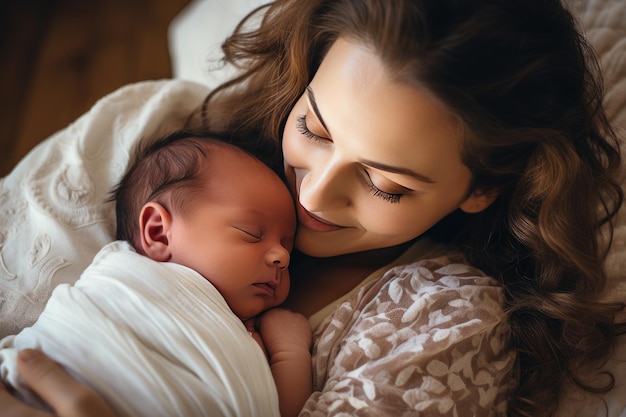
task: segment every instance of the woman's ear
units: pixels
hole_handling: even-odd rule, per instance
[[[498,190],[490,190],[486,191],[482,190],[476,190],[470,194],[465,201],[463,201],[459,207],[463,212],[471,214],[481,212],[492,204],[498,196]]]
[[[147,202],[141,210],[139,221],[141,236],[141,246],[144,253],[150,258],[157,261],[164,262],[169,260],[171,256],[171,251],[169,245],[168,233],[171,226],[171,214],[161,204],[154,202]]]

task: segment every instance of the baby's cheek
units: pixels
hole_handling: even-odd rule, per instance
[[[282,272],[281,283],[277,289],[276,298],[278,304],[283,303],[286,299],[288,295],[290,288],[290,277],[289,272],[286,270]]]

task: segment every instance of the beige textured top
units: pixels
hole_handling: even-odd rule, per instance
[[[313,363],[314,390],[300,416],[360,415],[403,416],[407,415],[434,416],[455,416],[459,415],[492,416],[506,416],[506,400],[516,382],[511,377],[516,355],[506,349],[508,328],[502,307],[504,299],[502,288],[497,281],[465,263],[460,255],[448,255],[407,263],[424,255],[426,242],[418,242],[396,261],[393,268],[386,267],[371,275],[357,288],[313,316],[311,320],[314,329]]]

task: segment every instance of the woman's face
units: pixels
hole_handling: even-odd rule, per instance
[[[283,149],[287,179],[297,202],[299,228],[296,239],[296,247],[306,254],[323,257],[387,247],[406,242],[420,235],[457,207],[469,212],[482,210],[480,195],[467,195],[471,178],[470,170],[461,162],[461,128],[459,123],[435,101],[411,86],[392,81],[374,51],[360,44],[340,38],[333,44],[306,91],[296,104],[288,117],[283,138]]]

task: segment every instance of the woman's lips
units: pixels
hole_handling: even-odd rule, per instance
[[[327,232],[337,230],[344,227],[327,221],[309,212],[303,207],[298,203],[297,208],[298,220],[301,226],[313,231],[322,232]]]

